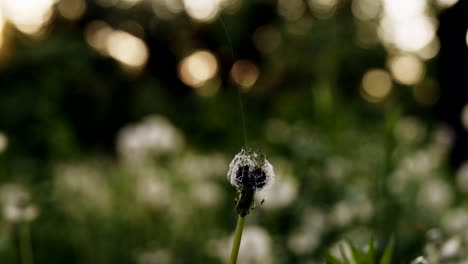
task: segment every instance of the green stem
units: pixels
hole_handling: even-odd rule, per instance
[[[24,264],[33,264],[33,256],[31,242],[29,226],[26,222],[20,226],[20,234],[19,241],[20,245],[21,263]]]
[[[245,217],[240,215],[238,217],[237,225],[233,242],[231,253],[230,262],[228,263],[232,264],[236,264],[240,246],[242,235]]]

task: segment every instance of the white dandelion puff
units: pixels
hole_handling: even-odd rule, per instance
[[[241,216],[247,215],[253,204],[255,192],[265,190],[271,187],[274,181],[275,175],[274,176],[273,166],[266,160],[265,156],[254,151],[242,149],[234,158],[230,164],[228,173],[227,174],[227,178],[232,185],[237,188],[238,195],[235,201],[236,203],[236,212]]]
[[[258,190],[268,189],[273,184],[275,176],[273,166],[266,160],[265,156],[254,151],[242,149],[234,158],[229,165],[229,170],[227,174],[227,178],[234,187],[239,188],[246,188]]]

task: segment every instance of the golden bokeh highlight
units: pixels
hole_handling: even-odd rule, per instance
[[[85,34],[85,38],[88,44],[99,52],[107,55],[107,40],[110,34],[112,33],[113,29],[106,23],[102,21],[93,21],[86,26],[84,34]]]
[[[111,32],[107,38],[106,45],[109,55],[122,64],[129,67],[134,68],[139,68],[143,67],[146,63],[148,59],[149,53],[148,49],[144,41],[124,31],[116,30]]]
[[[8,146],[8,139],[6,135],[2,132],[0,130],[0,154],[6,151],[6,150]]]
[[[220,10],[220,7],[223,1],[221,0],[183,0],[184,7],[188,15],[195,20],[202,22],[210,22],[214,20],[217,16]]]
[[[388,18],[384,18],[381,22],[379,29],[379,35],[383,42],[388,46],[395,47],[406,52],[416,52],[428,45],[435,37],[435,24],[433,20],[426,16],[418,16],[418,17],[411,19],[400,21],[394,21]]]
[[[417,52],[418,57],[419,57],[424,60],[429,60],[435,57],[438,53],[440,49],[440,42],[438,38],[437,37],[433,37],[435,38],[427,45],[418,51]]]
[[[133,72],[141,70],[145,66],[149,56],[149,50],[145,42],[141,39],[125,31],[119,30],[115,30],[106,23],[102,21],[93,21],[85,28],[85,38],[88,44],[103,55],[109,56],[119,62],[123,69],[128,70]]]
[[[245,91],[249,90],[254,85],[258,78],[259,74],[259,70],[256,64],[248,60],[240,60],[235,62],[231,70],[230,75],[232,79],[236,84],[240,86],[241,89]]]
[[[0,13],[0,50],[2,49],[4,42],[4,34],[5,22],[6,22],[1,12]]]
[[[33,35],[40,32],[43,27],[48,23],[52,16],[53,12],[52,8],[55,3],[55,0],[4,0],[0,2],[2,3],[1,7],[3,14],[7,20],[13,24],[18,30],[24,33]]]
[[[202,86],[209,80],[213,78],[216,74],[218,70],[218,63],[216,58],[210,51],[206,50],[198,50],[185,58],[179,63],[178,70],[179,77],[183,83],[194,88],[197,88]]]
[[[388,96],[391,91],[392,87],[392,82],[389,74],[385,70],[379,69],[371,69],[364,74],[362,81],[362,87],[363,95],[365,99],[371,102],[380,102]]]
[[[424,65],[422,61],[417,57],[409,54],[399,55],[390,58],[388,65],[389,64],[390,71],[395,81],[401,84],[406,85],[413,85],[419,83],[423,79],[425,72]]]
[[[384,9],[387,15],[397,20],[401,20],[408,19],[423,13],[427,6],[426,0],[410,0],[412,1],[404,0],[383,0]]]
[[[60,15],[65,18],[69,20],[76,20],[83,16],[83,15],[86,10],[86,4],[85,0],[60,0],[57,4],[57,9]]]
[[[436,21],[435,17],[426,11],[428,7],[428,4],[426,0],[414,0],[410,1],[404,0],[383,0],[383,11],[382,18],[380,21],[378,31],[380,39],[387,48],[394,49],[394,48],[406,52],[417,52],[427,46],[435,37],[436,25]]]

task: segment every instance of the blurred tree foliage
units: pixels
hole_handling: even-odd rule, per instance
[[[0,263],[24,263],[29,253],[36,263],[217,263],[225,261],[235,221],[233,207],[234,190],[225,179],[230,158],[244,145],[242,114],[245,118],[247,144],[265,152],[276,169],[277,183],[269,193],[265,204],[249,214],[240,257],[241,263],[320,263],[325,248],[335,248],[343,238],[349,238],[358,247],[365,247],[373,234],[377,239],[376,247],[379,255],[392,233],[396,242],[393,257],[396,263],[407,262],[424,253],[429,259],[466,261],[468,236],[460,234],[468,227],[468,209],[465,203],[468,182],[461,176],[453,177],[448,161],[454,139],[452,130],[438,121],[447,102],[439,85],[439,66],[451,60],[446,58],[438,65],[438,38],[418,50],[408,51],[379,35],[388,1],[379,1],[374,17],[360,18],[359,4],[370,1],[295,0],[291,1],[204,1],[209,5],[218,5],[220,15],[206,21],[190,12],[190,1],[82,1],[61,0],[49,6],[52,15],[39,31],[27,34],[12,20],[4,25],[0,64],[0,131],[4,148],[0,147],[0,196],[4,216],[0,224]],[[182,61],[198,50],[206,50],[216,58],[216,73],[201,85],[194,85],[183,79]],[[243,58],[259,71],[253,82],[242,89],[232,76],[232,65]],[[465,0],[445,10],[441,1],[421,1],[424,15],[436,20],[441,12],[468,11]],[[96,46],[97,32],[91,27],[98,20],[107,32],[129,32],[124,42],[105,40],[106,52]],[[143,43],[138,52],[148,51],[147,60],[138,67],[130,67],[121,62],[134,52],[130,43]],[[407,54],[412,61],[401,76],[390,60]],[[65,10],[73,10],[74,2],[85,6],[85,12],[72,19]],[[455,238],[459,247],[447,253],[443,247]],[[188,71],[210,70],[203,60]],[[111,49],[113,44],[123,45],[115,54]],[[431,46],[434,54],[422,50]],[[461,106],[456,109],[459,124]],[[442,103],[436,104],[441,93]]]

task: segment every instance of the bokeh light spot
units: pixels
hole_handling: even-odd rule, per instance
[[[126,32],[117,30],[112,32],[111,33],[106,41],[106,45],[109,55],[124,65],[133,68],[140,68],[144,66],[148,58],[148,49],[145,43],[140,39]]]
[[[425,0],[410,0],[412,1],[404,0],[384,0],[383,2],[385,11],[389,16],[393,18],[398,20],[402,20],[413,17],[416,15],[423,13],[425,9],[427,4]]]
[[[436,24],[435,19],[431,14],[427,12],[428,4],[426,0],[415,0],[411,1],[401,0],[383,0],[383,13],[382,18],[380,21],[378,32],[381,40],[386,47],[392,49],[396,48],[402,51],[409,52],[417,52],[430,44],[435,37]]]
[[[4,43],[4,34],[5,20],[1,12],[0,13],[0,49],[1,49]]]
[[[4,133],[0,132],[0,153],[1,153],[5,152],[8,146],[8,139],[6,135]]]
[[[240,60],[235,62],[231,70],[231,77],[233,81],[237,84],[244,90],[248,90],[254,85],[257,80],[259,75],[259,71],[257,66],[252,62],[248,60]]]
[[[180,79],[187,85],[196,88],[201,86],[209,80],[215,76],[218,70],[218,63],[215,56],[209,51],[205,50],[200,50],[191,54],[182,60],[179,64],[178,71]]]
[[[389,60],[389,65],[390,71],[394,79],[399,83],[406,85],[412,85],[416,84],[421,81],[424,76],[424,64],[416,56],[407,54],[405,55],[400,55],[393,57]]]
[[[421,58],[425,60],[428,60],[434,58],[438,53],[440,49],[440,42],[438,38],[436,37],[434,37],[432,41],[427,45],[418,51],[417,50],[417,55]]]
[[[412,52],[416,52],[428,45],[435,37],[435,24],[429,17],[421,15],[416,17],[404,20],[396,20],[386,17],[381,21],[379,29],[379,36],[385,44],[394,46],[403,51]]]
[[[113,30],[108,24],[102,21],[93,21],[86,26],[85,33],[85,38],[88,44],[99,52],[103,54],[107,54],[107,40],[109,36],[112,32]]]
[[[214,20],[218,14],[222,0],[184,0],[183,2],[187,13],[190,17],[198,21],[205,22],[210,22]]]
[[[6,18],[15,25],[17,29],[24,33],[29,34],[34,34],[39,32],[42,28],[50,19],[52,15],[52,7],[54,3],[54,0],[3,0],[1,3],[1,8]]]
[[[392,86],[391,78],[387,72],[381,69],[371,69],[364,74],[362,81],[362,88],[366,96],[365,98],[372,102],[377,102],[383,100],[390,93]]]

